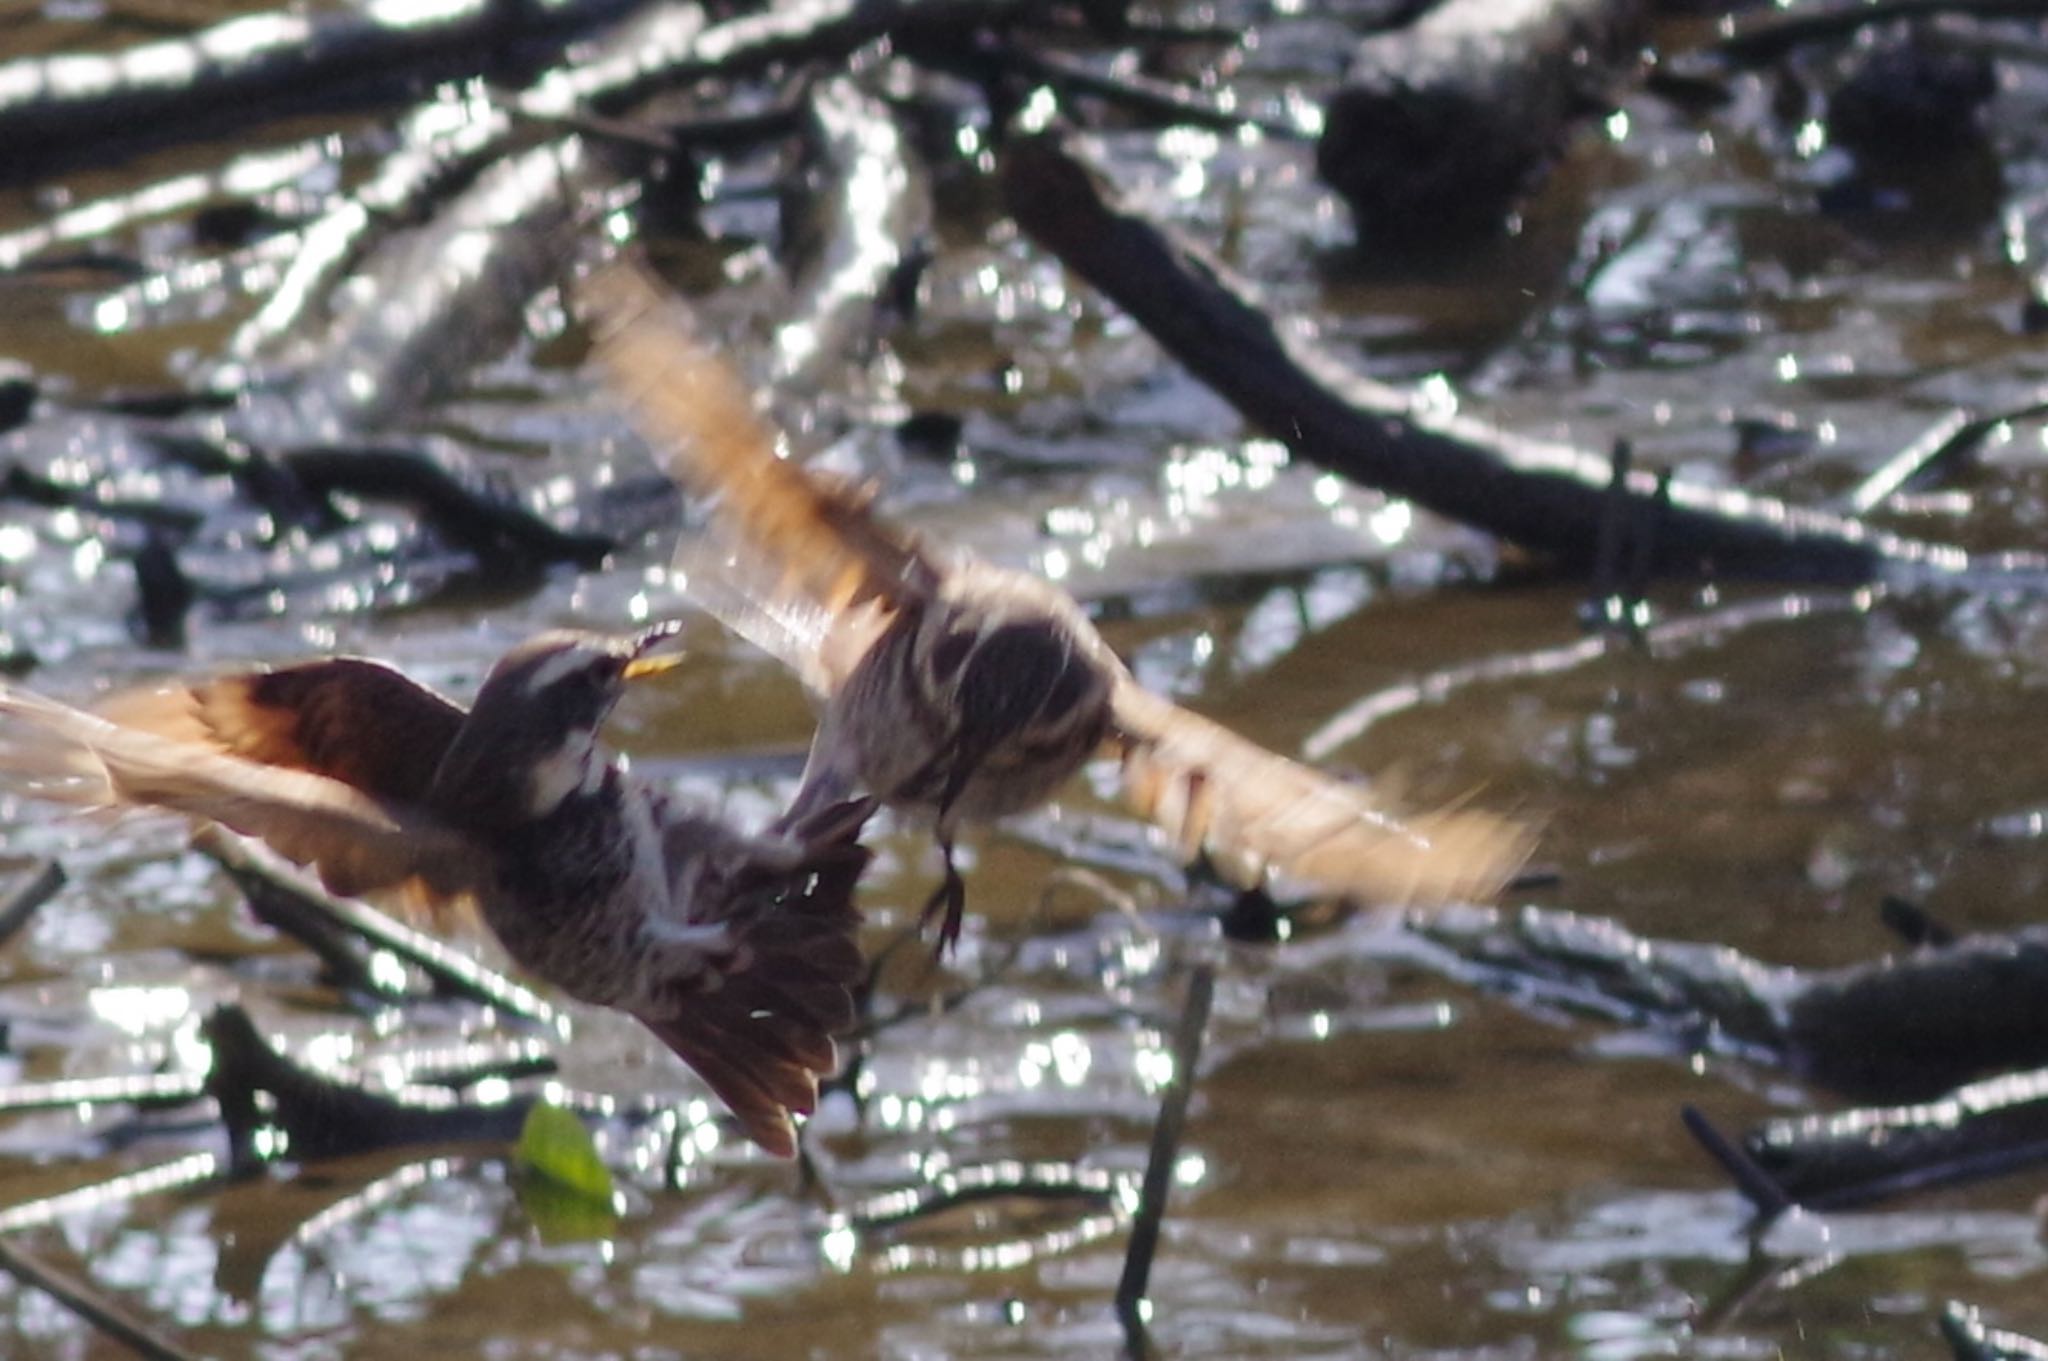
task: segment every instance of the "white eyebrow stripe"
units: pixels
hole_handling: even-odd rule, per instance
[[[537,695],[586,665],[589,659],[580,648],[569,647],[538,663],[523,683],[523,692],[528,695]]]

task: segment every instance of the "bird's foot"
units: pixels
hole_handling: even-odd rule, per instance
[[[934,960],[941,959],[956,946],[961,932],[965,899],[965,886],[954,860],[954,849],[951,841],[942,839],[939,843],[944,862],[944,878],[922,908],[920,929],[929,924],[934,916],[941,916],[941,924],[934,947]]]

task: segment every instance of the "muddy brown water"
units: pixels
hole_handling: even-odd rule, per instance
[[[943,1015],[913,1014],[869,1046],[860,1114],[836,1099],[812,1140],[829,1200],[725,1140],[666,1178],[661,1130],[604,1129],[626,1212],[603,1240],[545,1242],[494,1145],[431,1148],[83,1198],[13,1240],[89,1282],[198,1356],[761,1357],[1107,1356],[1123,1344],[1109,1301],[1189,968],[1216,959],[1221,981],[1152,1284],[1152,1340],[1160,1355],[1198,1357],[1936,1355],[1935,1313],[1959,1297],[2009,1327],[2048,1336],[2040,1171],[1788,1226],[1753,1249],[1744,1206],[1678,1127],[1684,1102],[1731,1128],[1832,1098],[1665,1038],[1483,996],[1421,966],[1392,923],[1357,918],[1272,947],[1228,946],[1133,827],[1082,786],[1056,812],[974,841],[967,939],[944,978],[905,963],[888,975],[891,1001],[987,981]],[[1984,828],[2048,803],[2037,713],[2048,685],[2048,615],[2037,600],[1792,594],[1760,620],[1712,627],[1766,587],[1660,587],[1658,617],[1708,621],[1682,643],[1573,663],[1576,590],[1492,571],[1489,545],[1286,463],[1077,283],[977,211],[946,220],[920,317],[883,337],[906,364],[891,396],[968,415],[973,460],[922,466],[871,432],[848,443],[889,471],[892,502],[929,531],[1068,575],[1145,678],[1270,744],[1355,771],[1401,770],[1420,800],[1471,796],[1540,816],[1556,886],[1516,897],[1795,964],[1841,963],[1885,950],[1876,901],[1902,892],[1961,927],[1995,929],[2037,919],[2048,848]],[[1828,165],[1764,117],[1768,91],[1739,82],[1734,106],[1697,122],[1642,96],[1577,148],[1515,239],[1456,262],[1394,269],[1349,255],[1344,214],[1314,183],[1305,149],[1190,133],[1113,135],[1102,148],[1145,204],[1220,247],[1275,300],[1374,373],[1455,381],[1469,405],[1512,427],[1598,446],[1628,435],[1647,460],[1811,500],[1837,495],[1957,402],[1994,410],[2038,395],[2048,360],[2016,323],[2024,287],[1990,215],[1913,209],[1848,220],[1814,209]],[[186,1054],[197,1017],[236,998],[286,1042],[380,1053],[490,1025],[454,1005],[370,1021],[337,1009],[306,957],[253,923],[224,879],[162,821],[85,825],[0,797],[0,869],[57,853],[73,882],[0,952],[1,1082],[146,1071]],[[0,505],[0,631],[41,658],[32,683],[67,696],[181,667],[365,650],[463,693],[507,642],[548,624],[616,625],[672,607],[661,532],[594,572],[404,607],[332,561],[332,583],[233,611],[201,609],[182,655],[135,646],[121,533],[79,513]],[[639,766],[754,818],[775,805],[809,730],[803,697],[771,664],[699,622],[692,666],[624,707],[612,734]],[[530,489],[646,472],[646,462],[555,346],[496,367],[421,424],[490,436],[498,474]],[[33,366],[62,401],[171,379],[217,346],[248,300],[219,298],[223,316],[94,333],[95,279],[31,273],[0,277],[0,351]],[[222,1144],[206,1113],[77,1109],[0,1119],[0,1211],[152,1169],[196,1179]],[[2040,425],[2016,424],[1903,525],[1985,546],[2040,543],[2048,450]],[[0,194],[0,232],[332,125],[298,118],[239,142],[206,142]],[[579,1013],[561,1076],[586,1089],[695,1095],[687,1074],[618,1018]],[[1003,1196],[878,1226],[854,1218],[877,1197],[1012,1175],[1012,1162],[1108,1179],[1104,1198]],[[62,1359],[122,1354],[45,1295],[0,1277],[0,1355]],[[2039,70],[2009,72],[1991,128],[2015,200],[2048,179]],[[911,918],[936,874],[927,844],[894,828],[866,893],[877,945]],[[1247,65],[1247,82],[1314,81],[1339,21],[1310,15]],[[90,428],[71,436],[79,466],[126,495],[160,490],[134,451]],[[1390,713],[1369,701],[1436,672],[1521,655],[1529,666]],[[0,18],[0,54],[106,41],[90,22]],[[1784,457],[1738,458],[1736,421],[1795,431]],[[255,555],[225,543],[187,566],[241,582]],[[971,174],[953,166],[940,202],[976,202]],[[0,457],[53,460],[34,428]],[[147,229],[114,240],[148,255]]]

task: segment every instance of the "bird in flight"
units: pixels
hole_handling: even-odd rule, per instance
[[[166,809],[260,839],[343,895],[389,892],[429,916],[471,907],[521,966],[581,1000],[631,1013],[710,1084],[755,1142],[780,1157],[795,1153],[793,1115],[814,1109],[818,1077],[837,1067],[833,1037],[854,1021],[850,985],[863,973],[853,890],[868,854],[856,841],[872,802],[842,801],[752,835],[625,772],[600,746],[597,732],[630,680],[670,669],[679,655],[651,651],[674,631],[661,629],[622,639],[555,631],[519,644],[493,667],[468,711],[378,662],[342,657],[116,695],[92,712],[0,684],[0,777],[20,790],[80,805]]]
[[[928,545],[876,514],[867,495],[787,460],[735,369],[697,334],[689,309],[641,265],[621,260],[584,279],[574,296],[592,337],[593,357],[676,482],[715,503],[709,544],[683,557],[689,593],[741,635],[791,666],[821,702],[822,715],[792,812],[800,815],[863,792],[931,818],[947,864],[926,916],[943,911],[939,949],[958,937],[963,895],[950,848],[959,827],[1038,806],[1100,751],[1120,760],[1122,796],[1187,856],[1205,855],[1231,881],[1246,889],[1277,880],[1292,891],[1372,905],[1422,906],[1492,897],[1525,861],[1533,836],[1520,821],[1474,808],[1400,810],[1371,790],[1278,755],[1142,687],[1067,593],[1041,577]]]

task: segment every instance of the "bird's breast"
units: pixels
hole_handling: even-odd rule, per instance
[[[1063,616],[1025,611],[991,612],[980,599],[936,603],[922,616],[906,616],[880,638],[833,700],[829,721],[834,738],[856,748],[855,765],[863,785],[893,804],[939,809],[950,817],[981,821],[1036,806],[1052,795],[1098,748],[1109,728],[1113,674],[1099,661],[1093,635]]]
[[[595,793],[567,798],[551,815],[505,833],[498,839],[496,888],[482,903],[485,921],[511,956],[524,968],[583,1001],[618,1006],[637,995],[643,960],[636,943],[649,913],[659,908],[664,885],[646,882],[647,849],[636,844],[636,829],[624,815],[623,792],[615,771]]]

